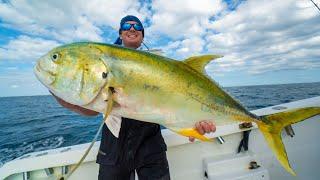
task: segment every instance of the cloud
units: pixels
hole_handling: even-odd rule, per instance
[[[178,40],[173,42],[171,42],[166,46],[160,47],[166,54],[168,56],[178,59],[184,59],[190,56],[198,55],[202,54],[203,51],[205,46],[205,40],[199,37],[191,37],[182,40]]]
[[[209,64],[206,68],[209,73],[222,76],[226,73],[240,71],[247,72],[251,74],[259,74],[272,71],[291,70],[303,70],[320,68],[320,20],[318,11],[310,1],[282,1],[276,0],[268,1],[264,0],[262,1],[254,0],[241,2],[237,1],[227,5],[223,2],[217,1],[213,2],[201,1],[202,3],[185,1],[176,1],[170,4],[160,0],[154,2],[152,8],[153,12],[150,30],[155,41],[159,42],[158,38],[164,37],[158,34],[170,37],[166,44],[158,45],[158,48],[164,49],[165,55],[178,59],[183,59],[191,55],[204,54],[220,54],[225,56]]]
[[[224,73],[242,71],[253,74],[292,69],[305,69],[320,68],[319,54],[320,42],[320,15],[318,11],[310,1],[300,0],[296,1],[292,0],[284,1],[276,0],[224,1],[220,0],[176,1],[155,0],[151,2],[123,0],[125,1],[112,0],[108,1],[102,0],[94,0],[90,1],[80,0],[75,3],[71,0],[41,1],[12,0],[0,3],[0,26],[17,30],[24,34],[0,47],[0,61],[5,60],[31,61],[39,57],[53,47],[63,43],[86,40],[99,41],[109,40],[114,37],[108,36],[108,34],[116,35],[120,18],[128,14],[138,15],[146,26],[146,42],[150,42],[154,48],[162,48],[166,56],[178,59],[183,59],[193,55],[206,54],[221,54],[225,57],[213,62],[206,68],[209,72],[222,75]],[[320,4],[319,0],[315,2]]]
[[[40,38],[33,38],[28,36],[22,35],[15,39],[9,41],[9,43],[1,47],[0,48],[0,61],[13,60],[17,60],[21,62],[32,62],[34,61],[46,53],[53,48],[59,45],[61,45],[57,42],[52,40],[47,40]]]
[[[227,4],[220,0],[202,0],[198,1],[186,0],[188,1],[182,0],[168,2],[164,0],[155,0],[153,3],[151,8],[152,14],[150,19],[151,25],[146,31],[148,32],[146,38],[147,39],[158,48],[163,49],[165,55],[178,59],[183,59],[193,55],[203,54],[206,42],[205,36],[210,27],[210,19],[216,16],[227,8]],[[163,36],[170,38],[165,44],[157,44]]]
[[[19,30],[25,34],[32,35],[55,39],[61,42],[81,41],[85,40],[94,41],[104,41],[102,36],[104,27],[109,27],[118,28],[119,20],[122,17],[127,14],[134,14],[138,16],[143,20],[147,16],[148,12],[147,8],[138,1],[134,1],[126,0],[122,1],[114,0],[93,0],[89,2],[85,0],[80,0],[76,2],[69,0],[45,1],[35,1],[13,0],[8,3],[0,3],[0,18],[2,21],[2,26]]]
[[[213,33],[211,31],[206,35],[207,43],[206,49],[210,52],[218,53],[226,56],[215,63],[213,63],[208,67],[209,71],[222,73],[229,71],[243,70],[253,74],[271,71],[294,69],[301,69],[320,68],[320,25],[320,14],[311,2],[307,1],[252,1],[243,2],[235,11],[229,12],[215,21],[211,22],[211,27],[217,31]]]
[[[14,88],[18,88],[20,86],[18,85],[12,85],[9,87]]]
[[[172,38],[172,39],[187,38],[191,36],[196,36],[198,37],[204,34],[209,24],[209,19],[217,14],[226,8],[226,4],[219,0],[202,0],[196,1],[190,0],[186,0],[170,1],[170,2],[163,0],[155,0],[152,5],[152,11],[154,12],[151,18],[152,24],[150,28],[150,34],[164,34]]]

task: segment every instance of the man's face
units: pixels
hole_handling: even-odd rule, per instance
[[[142,31],[136,31],[132,26],[130,29],[126,31],[122,30],[120,36],[122,39],[123,43],[125,47],[133,48],[137,49],[136,48],[140,47],[143,39]],[[125,23],[133,24],[137,24],[137,22],[133,21],[128,21]]]

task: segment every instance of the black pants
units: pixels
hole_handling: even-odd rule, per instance
[[[168,163],[166,156],[166,152],[167,148],[162,136],[160,126],[156,124],[143,122],[124,118],[122,120],[119,138],[115,138],[106,126],[103,127],[102,133],[102,137],[99,152],[97,158],[97,163],[100,164],[99,173],[99,180],[129,180],[134,179],[136,170],[139,180],[168,180],[170,179]]]
[[[170,180],[170,177],[168,163],[165,152],[160,152],[162,153],[153,154],[146,157],[142,160],[133,162],[128,162],[127,164],[123,163],[119,165],[100,165],[99,172],[99,180],[134,180],[135,178],[135,172],[136,170],[139,180]],[[135,164],[135,166],[131,165]]]

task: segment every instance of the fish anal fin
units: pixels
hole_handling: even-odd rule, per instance
[[[207,141],[212,142],[213,140],[199,133],[196,129],[192,128],[184,128],[186,129],[181,129],[174,132],[176,132],[181,135],[189,137],[193,137],[202,141]]]

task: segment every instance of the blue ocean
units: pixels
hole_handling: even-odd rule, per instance
[[[94,136],[99,126],[102,116],[90,117],[81,116],[62,107],[58,104],[52,96],[29,96],[27,97],[0,97],[0,165],[23,155],[27,153],[62,147],[90,142]],[[316,83],[287,84],[279,85],[267,85],[253,86],[231,87],[223,88],[250,110],[258,109],[265,107],[312,97],[320,96],[320,82]]]

